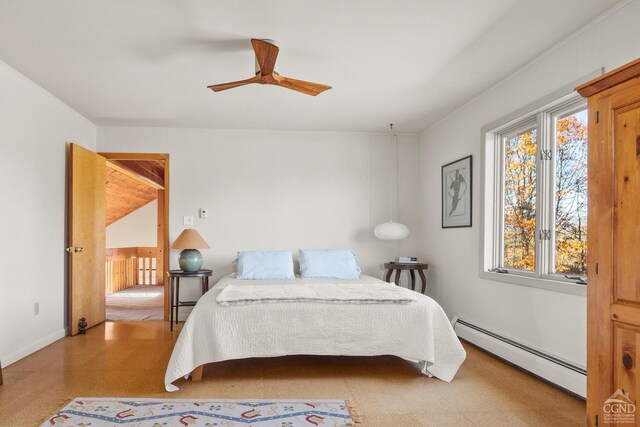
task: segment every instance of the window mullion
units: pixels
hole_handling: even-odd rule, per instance
[[[550,114],[542,112],[537,115],[538,136],[539,134],[538,146],[537,165],[538,177],[537,181],[536,214],[536,227],[537,231],[536,242],[536,274],[540,276],[549,273],[550,264],[550,256],[552,256],[551,244],[552,240],[551,235],[553,233],[549,213],[550,192],[551,166],[553,154],[550,142],[551,132]]]
[[[550,238],[547,243],[548,251],[546,258],[547,267],[543,274],[553,274],[555,271],[555,260],[556,252],[555,248],[556,236],[556,217],[555,213],[556,209],[555,203],[556,189],[556,164],[557,154],[555,137],[556,122],[557,118],[554,114],[546,113],[548,126],[547,133],[547,144],[552,154],[547,166],[548,172],[545,182],[547,183],[546,198],[546,212],[548,228],[550,231]]]
[[[494,268],[503,266],[504,238],[504,186],[505,166],[504,145],[505,137],[500,135],[496,137],[495,164],[499,165],[499,172],[496,174],[494,186],[494,218],[495,222],[494,235],[494,242],[498,242],[494,246],[493,262],[492,267]]]
[[[545,251],[544,244],[544,237],[542,231],[545,227],[545,220],[542,214],[541,203],[543,198],[544,164],[543,159],[545,156],[544,152],[546,147],[544,146],[545,134],[545,127],[542,113],[538,113],[536,117],[538,132],[538,136],[536,156],[536,204],[535,208],[536,212],[535,237],[535,272],[537,276],[541,275],[544,270],[543,259],[543,255]]]

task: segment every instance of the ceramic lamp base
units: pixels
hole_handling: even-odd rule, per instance
[[[179,265],[181,270],[187,272],[193,272],[197,271],[201,268],[203,261],[202,254],[196,249],[185,249],[181,251],[178,259]]]

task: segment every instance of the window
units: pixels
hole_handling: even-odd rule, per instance
[[[586,275],[586,251],[587,187],[587,112],[585,108],[556,118],[554,135],[556,151],[555,164],[555,214],[554,218],[555,236],[555,272],[582,275]]]
[[[504,186],[502,212],[503,216],[502,223],[503,230],[502,249],[503,261],[501,267],[531,271],[535,271],[535,238],[536,216],[536,188],[537,184],[536,175],[537,129],[536,127],[503,137],[504,151],[503,184]]]
[[[482,130],[485,137],[484,168],[484,251],[483,270],[518,277],[559,281],[581,285],[585,285],[587,242],[587,116],[586,101],[573,94],[543,105],[495,127]]]

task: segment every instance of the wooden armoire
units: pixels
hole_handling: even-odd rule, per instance
[[[640,370],[638,366],[640,354],[640,58],[577,88],[581,95],[588,98],[588,189],[589,199],[588,222],[587,351],[587,426],[640,425],[640,408],[635,408],[640,390]]]

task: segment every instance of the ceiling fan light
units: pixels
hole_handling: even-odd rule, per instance
[[[385,223],[379,224],[374,230],[374,234],[378,239],[383,240],[401,240],[407,238],[409,235],[409,230],[407,226],[401,223],[395,222],[390,221]]]

